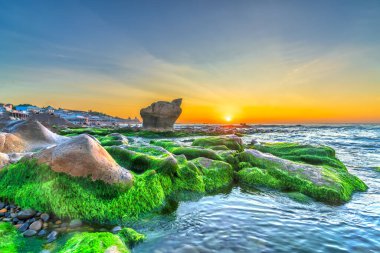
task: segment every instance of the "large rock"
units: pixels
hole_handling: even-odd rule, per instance
[[[3,153],[0,153],[0,169],[6,165],[10,162],[10,160],[8,155]]]
[[[27,149],[27,145],[28,146],[26,142],[17,136],[13,134],[9,133],[0,133],[0,152],[5,153],[14,153],[23,152]]]
[[[69,139],[68,137],[64,137],[56,134],[52,132],[40,123],[40,122],[30,119],[7,127],[5,131],[12,134],[20,139],[26,146],[24,150],[12,151],[15,152],[29,151],[33,150],[43,148],[61,143]]]
[[[156,102],[145,108],[141,109],[140,114],[143,119],[143,127],[151,129],[172,129],[175,122],[180,115],[182,111],[181,107],[182,99],[176,99],[171,102],[161,101]]]
[[[61,127],[59,128],[66,127],[72,127],[76,126],[74,124],[59,116],[54,114],[48,113],[39,113],[37,114],[32,114],[29,119],[30,120],[38,121],[39,122],[47,128],[53,131],[55,131],[54,127]]]
[[[44,150],[36,154],[32,155],[32,158],[37,158],[39,163],[45,163],[52,167],[50,168],[57,172],[63,172],[72,176],[81,177],[92,177],[93,180],[101,180],[108,183],[124,183],[133,184],[133,177],[129,171],[119,166],[103,147],[89,135],[84,134],[75,137],[58,145]]]

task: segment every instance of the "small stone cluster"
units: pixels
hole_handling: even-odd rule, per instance
[[[70,229],[76,229],[82,226],[82,222],[79,220],[73,220],[68,223],[64,222],[57,218],[53,217],[47,213],[43,213],[36,211],[32,209],[27,209],[21,210],[18,206],[11,204],[0,202],[0,221],[7,222],[11,222],[24,237],[31,237],[36,236],[41,237],[45,237],[48,244],[56,240],[59,233],[64,232]]]

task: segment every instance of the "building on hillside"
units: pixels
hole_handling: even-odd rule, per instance
[[[15,107],[15,110],[25,113],[34,112],[32,113],[37,113],[41,111],[41,108],[36,106],[28,105],[20,105]]]
[[[89,125],[89,119],[86,117],[79,115],[67,115],[63,116],[60,116],[73,124],[78,125]]]

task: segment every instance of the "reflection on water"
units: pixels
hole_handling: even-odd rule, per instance
[[[261,142],[270,141],[282,142],[287,141],[327,145],[336,149],[338,157],[347,165],[349,170],[366,182],[370,188],[367,192],[355,194],[351,202],[341,206],[330,206],[314,202],[303,204],[294,201],[287,197],[285,193],[270,191],[251,191],[236,187],[229,192],[212,196],[208,196],[196,201],[181,202],[175,212],[154,218],[136,226],[139,231],[145,233],[148,237],[147,241],[133,249],[134,252],[264,252],[380,252],[380,172],[376,172],[373,167],[380,166],[380,126],[369,125],[357,126],[270,126],[275,131],[265,134],[254,134],[243,139],[247,142],[254,138]]]

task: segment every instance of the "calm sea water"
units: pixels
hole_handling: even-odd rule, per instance
[[[244,141],[249,142],[252,138],[264,142],[295,142],[313,144],[321,144],[331,146],[337,151],[337,155],[347,166],[351,173],[361,178],[370,187],[367,192],[355,194],[350,202],[341,206],[331,206],[315,202],[304,204],[293,201],[283,193],[271,191],[254,191],[235,187],[227,193],[204,197],[197,201],[182,202],[173,213],[146,220],[135,227],[147,235],[147,240],[142,244],[134,248],[132,252],[184,252],[188,253],[205,252],[358,252],[380,252],[380,172],[376,172],[374,168],[380,166],[380,125],[345,125],[343,126],[263,126],[259,128],[274,130],[269,133],[252,134],[248,137],[244,137]]]

